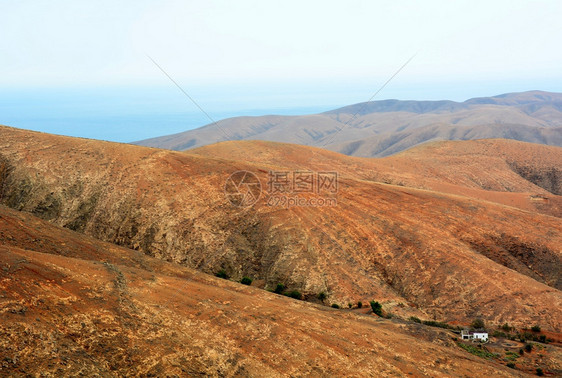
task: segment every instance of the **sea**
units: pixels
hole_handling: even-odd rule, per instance
[[[155,137],[177,133],[197,128],[227,118],[241,116],[282,115],[294,115],[313,114],[334,109],[338,104],[308,104],[306,99],[300,100],[293,98],[270,101],[265,101],[259,96],[245,96],[234,93],[223,94],[201,91],[190,94],[197,105],[175,88],[165,88],[20,88],[0,91],[0,125],[69,136],[127,143]]]

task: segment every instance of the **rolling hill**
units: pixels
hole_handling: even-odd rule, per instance
[[[289,290],[299,290],[308,301],[317,302],[318,293],[327,293],[326,302],[342,305],[375,299],[382,303],[384,310],[404,319],[410,316],[466,324],[477,316],[497,325],[506,322],[520,326],[539,323],[546,329],[561,330],[561,270],[560,168],[562,156],[560,148],[504,140],[431,143],[384,159],[355,158],[317,148],[267,142],[229,142],[198,149],[188,153],[51,135],[0,127],[1,202],[14,209],[24,211],[57,225],[167,261],[211,274],[223,270],[235,280],[248,275],[256,280],[256,287],[270,289],[283,282]],[[295,171],[338,172],[338,192],[325,197],[337,200],[336,206],[282,206],[268,201],[267,185],[271,171]],[[234,171],[252,171],[263,185],[262,198],[251,208],[233,207],[225,193],[225,182]],[[309,200],[315,195],[304,193],[301,197]]]
[[[268,163],[295,170],[305,167],[313,167],[318,170],[330,171],[335,169],[342,174],[359,179],[448,193],[455,195],[463,195],[519,208],[524,210],[562,217],[562,170],[560,166],[562,160],[560,148],[506,140],[479,140],[462,142],[437,142],[429,143],[389,157],[377,159],[371,159],[348,157],[318,148],[305,148],[295,145],[256,141],[248,142],[224,142],[191,150],[190,153],[210,157],[218,157],[228,160],[242,160],[256,164]]]
[[[368,157],[388,156],[425,142],[436,140],[468,140],[488,138],[503,138],[562,147],[562,94],[539,91],[530,91],[468,100],[463,102],[445,101],[410,101],[386,100],[352,105],[319,114],[298,116],[270,116],[230,118],[192,130],[176,134],[139,141],[133,144],[181,151],[228,140],[260,140],[282,142],[321,147],[349,155]]]
[[[456,346],[449,332],[416,324],[384,320],[361,311],[337,310],[288,298],[254,288],[213,277],[56,226],[30,215],[0,206],[0,317],[0,353],[2,360],[0,375],[11,376],[44,375],[67,376],[121,376],[128,375],[157,376],[168,375],[243,376],[330,375],[367,376],[375,373],[386,375],[469,375],[475,370],[484,375],[517,376],[517,372],[500,365],[471,355]]]

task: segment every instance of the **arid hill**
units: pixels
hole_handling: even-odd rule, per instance
[[[282,142],[321,147],[349,155],[368,157],[388,156],[425,142],[437,140],[470,140],[488,138],[502,138],[549,145],[562,146],[562,94],[539,91],[519,92],[490,97],[470,99],[464,102],[444,101],[410,101],[386,100],[352,105],[319,114],[298,116],[283,116],[237,117],[227,119],[189,131],[135,142],[139,145],[170,149],[179,151],[230,140],[258,140]]]
[[[413,315],[425,319],[467,323],[479,316],[493,324],[508,323],[520,326],[539,324],[546,329],[561,330],[561,291],[561,220],[549,204],[560,204],[559,187],[560,148],[503,141],[450,142],[426,146],[386,159],[359,159],[315,148],[262,142],[233,142],[185,153],[43,134],[1,127],[0,149],[4,162],[1,202],[15,209],[26,211],[61,226],[156,257],[209,273],[225,270],[232,278],[253,277],[259,287],[270,289],[280,282],[303,293],[305,299],[313,302],[321,291],[327,294],[326,303],[348,304],[375,299],[383,303],[384,310],[403,318]],[[338,194],[322,194],[324,200],[338,200],[335,206],[281,206],[270,201],[268,190],[269,171],[337,171]],[[255,173],[264,189],[260,200],[253,207],[241,208],[231,205],[224,191],[228,176],[241,169]],[[315,194],[303,193],[301,199],[317,199]],[[506,205],[504,195],[515,203]]]
[[[360,311],[337,310],[288,298],[261,290],[206,275],[190,269],[149,257],[139,252],[115,246],[54,225],[30,215],[0,206],[0,357],[0,376],[50,375],[57,376],[193,376],[268,376],[341,375],[346,376],[407,375],[518,376],[519,372],[469,354],[455,345],[449,332],[413,323],[385,320]],[[552,366],[549,370],[556,371],[556,360],[545,360],[541,366]]]
[[[519,208],[524,210],[562,217],[562,149],[558,147],[545,146],[508,140],[479,140],[458,142],[437,142],[429,143],[393,156],[380,159],[369,159],[348,157],[318,148],[303,148],[302,146],[261,141],[241,142],[226,142],[191,150],[190,153],[211,157],[265,164],[267,163],[295,170],[305,167],[313,167],[317,170],[337,170],[341,175],[358,179],[461,195],[486,200]]]

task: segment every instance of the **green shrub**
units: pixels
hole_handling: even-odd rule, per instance
[[[535,325],[530,329],[534,332],[539,332],[541,331],[541,327],[539,325]]]
[[[227,273],[224,269],[221,269],[220,271],[215,274],[217,278],[218,277],[224,279],[228,279],[229,277]]]
[[[469,345],[461,342],[457,342],[457,345],[468,352],[477,356],[488,359],[492,358],[497,357],[497,355],[486,350],[481,347],[481,345],[478,345],[478,347],[472,346],[474,345]]]
[[[507,362],[507,367],[514,369],[515,369],[515,364],[513,362],[509,362],[508,364]]]
[[[524,355],[524,350],[522,347],[520,350],[519,348],[519,353],[520,355]]]
[[[509,351],[505,353],[506,355],[506,360],[513,361],[520,357],[519,356],[518,354],[510,351]]]
[[[341,307],[337,304],[335,303],[330,306],[333,308],[338,309]]]
[[[318,299],[322,302],[324,302],[325,301],[327,297],[326,293],[322,291],[323,292],[320,292],[317,296]]]
[[[546,335],[540,335],[538,339],[539,342],[543,343],[547,343],[547,340]]]
[[[505,333],[501,331],[497,330],[495,330],[492,334],[492,336],[497,337],[501,337],[506,338],[508,335]]]
[[[485,324],[483,320],[479,318],[477,318],[472,322],[471,326],[476,329],[484,328],[485,326]]]
[[[525,347],[525,351],[529,353],[530,352],[532,351],[533,347],[533,345],[531,344],[526,344]]]
[[[286,295],[294,299],[302,299],[302,295],[299,291],[295,290],[293,290],[286,294]]]
[[[352,303],[348,303],[348,308],[350,308],[350,310],[353,306],[353,304]]]
[[[363,306],[362,302],[360,301],[357,302],[357,307],[360,308],[364,307]]]
[[[285,285],[281,283],[278,283],[276,286],[275,290],[274,288],[274,293],[281,294],[283,293],[285,289]]]
[[[243,277],[241,280],[241,283],[245,285],[251,285],[253,280],[251,278],[247,277]]]
[[[414,316],[411,316],[409,319],[410,321],[418,323],[422,323],[422,321],[418,318]]]
[[[529,332],[525,332],[518,334],[518,337],[521,342],[525,342],[528,340],[533,340],[535,339],[535,335]]]
[[[536,372],[537,376],[543,376],[544,374],[543,370],[540,368],[536,368]]]
[[[379,302],[375,301],[371,301],[370,304],[371,308],[373,312],[374,313],[379,316],[382,317],[382,306]]]
[[[422,322],[422,323],[429,326],[442,328],[447,329],[453,329],[455,328],[446,323],[442,322],[427,320],[425,321]]]
[[[500,327],[506,332],[510,332],[512,329],[513,328],[509,326],[508,323],[506,323]]]

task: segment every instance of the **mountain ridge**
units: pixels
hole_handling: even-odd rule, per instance
[[[136,142],[132,144],[176,150],[184,150],[228,140],[266,140],[322,147],[346,154],[366,157],[387,156],[438,137],[445,140],[495,138],[505,138],[549,145],[562,146],[562,94],[539,91],[504,94],[492,97],[474,98],[461,102],[445,100],[433,101],[419,101],[383,100],[346,106],[318,114],[299,116],[274,116],[238,117],[230,118],[189,131]],[[392,141],[393,148],[383,147]]]
[[[421,325],[387,320],[368,314],[366,310],[337,310],[292,299],[201,273],[59,227],[26,213],[12,210],[0,205],[0,249],[2,292],[0,299],[0,352],[4,359],[0,371],[2,375],[110,376],[115,375],[220,375],[278,376],[307,374],[334,375],[367,375],[373,371],[391,374],[469,374],[476,366],[481,373],[498,376],[513,376],[518,374],[502,366],[473,356],[456,346],[450,332]],[[437,356],[447,364],[434,364]],[[553,365],[555,354],[548,361]]]
[[[548,212],[559,211],[560,197],[541,187],[552,188],[541,181],[553,167],[561,166],[559,148],[512,141],[489,141],[442,142],[383,159],[350,157],[318,148],[269,142],[227,142],[188,153],[57,136],[1,127],[0,150],[10,169],[3,186],[2,202],[12,208],[28,212],[58,225],[156,257],[212,274],[222,269],[236,280],[249,275],[267,290],[281,282],[313,302],[320,292],[326,293],[328,302],[343,304],[378,299],[387,310],[401,317],[413,316],[463,323],[478,315],[493,323],[525,325],[539,322],[546,329],[559,329],[562,319],[551,307],[560,303],[560,218]],[[340,171],[336,207],[283,207],[268,205],[267,184],[269,171]],[[263,184],[263,197],[250,209],[233,208],[225,195],[225,182],[232,173],[242,170],[253,172]],[[527,174],[542,187],[516,173],[507,162],[520,163],[528,160],[532,169]]]

